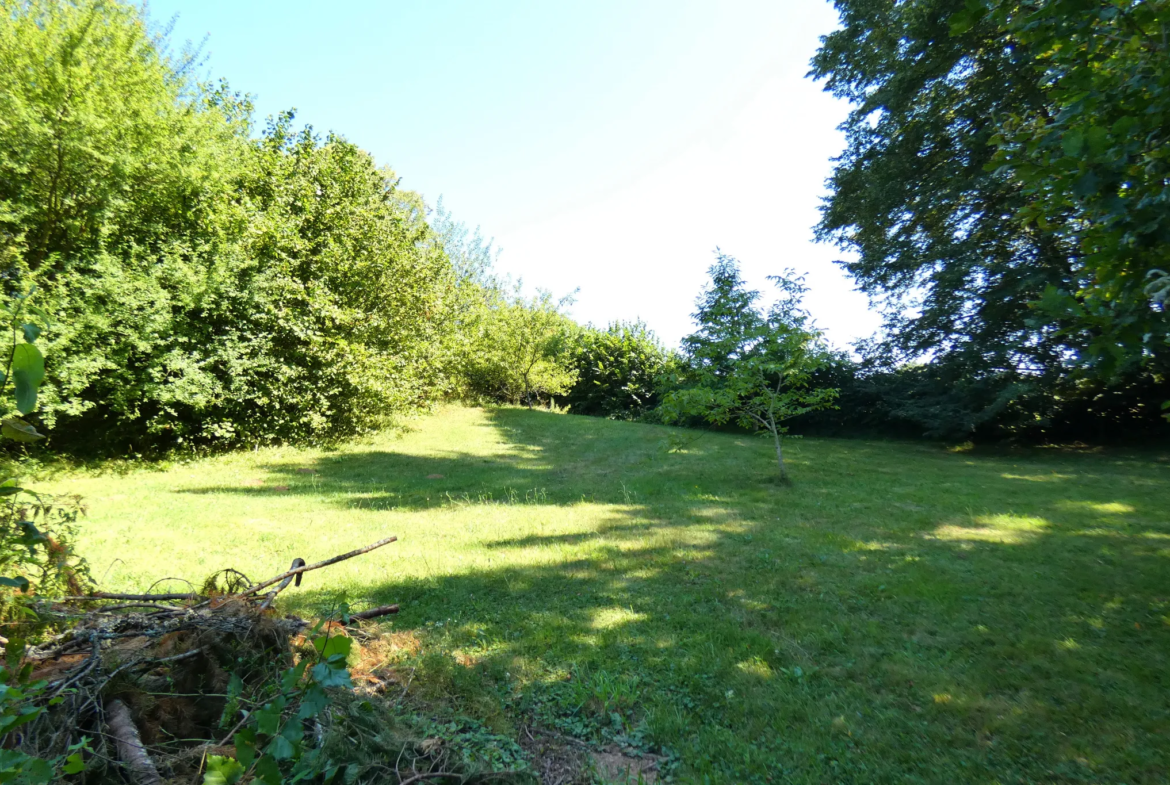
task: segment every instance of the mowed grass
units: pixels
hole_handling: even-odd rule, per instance
[[[306,577],[284,600],[285,608],[308,613],[345,595],[353,607],[398,602],[403,611],[383,628],[422,646],[408,653],[417,683],[444,692],[453,708],[508,734],[532,720],[591,740],[666,753],[679,781],[853,783],[1167,782],[1170,775],[1170,465],[1165,456],[1044,451],[980,454],[921,444],[811,439],[789,442],[793,486],[773,483],[769,444],[746,436],[711,433],[678,452],[666,452],[669,429],[534,411],[451,407],[395,433],[333,451],[263,449],[149,471],[64,475],[50,484],[83,495],[90,506],[81,544],[103,589],[141,590],[167,575],[199,583],[210,572],[232,565],[255,579],[277,574],[296,556],[313,561],[395,534],[399,543]]]

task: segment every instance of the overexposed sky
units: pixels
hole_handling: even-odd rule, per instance
[[[811,291],[806,305],[838,346],[873,333],[880,320],[833,261],[841,252],[812,242],[812,230],[833,158],[844,145],[837,127],[848,109],[804,77],[820,36],[837,24],[832,6],[818,0],[596,0],[590,3],[551,3],[534,0],[407,3],[396,0],[337,0],[333,3],[260,0],[153,0],[148,9],[155,20],[174,19],[173,38],[206,41],[209,74],[255,96],[261,116],[296,106],[299,120],[344,134],[397,171],[404,187],[421,192],[432,206],[441,195],[448,210],[502,246],[499,269],[559,295],[578,290],[573,316],[600,325],[615,319],[643,319],[670,345],[691,330],[690,314],[716,245],[741,259],[749,282],[766,289],[764,277],[788,266],[807,274]]]

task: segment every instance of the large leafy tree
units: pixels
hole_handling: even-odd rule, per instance
[[[287,112],[256,134],[248,99],[190,78],[189,59],[168,57],[166,43],[148,24],[140,9],[110,0],[0,0],[0,283],[6,295],[39,284],[42,304],[63,326],[51,336],[49,378],[39,413],[57,440],[114,448],[217,442],[223,444],[333,437],[375,426],[387,416],[428,403],[441,390],[454,275],[418,196],[398,187],[397,177],[341,136],[295,129]]]
[[[1074,253],[1061,234],[1023,219],[1019,212],[1030,201],[1021,184],[1009,174],[988,166],[995,156],[996,117],[1035,110],[1045,104],[1029,58],[1015,48],[1000,46],[994,25],[984,21],[952,36],[951,17],[964,8],[961,0],[838,0],[843,27],[824,38],[811,74],[825,81],[827,90],[855,104],[844,126],[848,145],[836,163],[818,231],[821,239],[835,242],[855,256],[843,264],[862,289],[885,306],[890,348],[904,358],[929,354],[960,364],[971,372],[1039,372],[1060,366],[1072,346],[1049,325],[1038,324],[1031,306],[1049,286],[1067,287],[1073,281]]]
[[[905,0],[837,0],[843,27],[824,38],[811,70],[831,92],[855,104],[845,126],[847,146],[836,164],[818,232],[855,255],[843,264],[864,291],[887,306],[887,348],[898,359],[930,357],[969,379],[997,377],[1002,384],[1037,390],[1087,368],[1113,375],[1135,373],[1135,359],[1154,355],[1164,334],[1164,311],[1157,299],[1164,285],[1156,272],[1165,249],[1165,84],[1164,3],[1117,0]]]

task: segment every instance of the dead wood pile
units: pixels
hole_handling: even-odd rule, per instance
[[[235,570],[222,570],[192,593],[93,594],[61,598],[40,609],[64,631],[25,651],[25,660],[33,664],[33,679],[49,682],[40,702],[48,709],[6,743],[38,757],[53,758],[83,737],[90,737],[93,756],[101,764],[82,775],[85,782],[126,781],[142,785],[170,782],[198,782],[202,763],[209,754],[232,755],[231,738],[247,717],[247,707],[237,697],[265,684],[294,663],[298,636],[310,623],[296,616],[279,616],[271,607],[279,594],[307,573],[359,556],[396,541],[391,537],[311,565],[297,558],[287,571],[255,584]],[[399,607],[390,605],[348,615],[349,624],[398,612]]]

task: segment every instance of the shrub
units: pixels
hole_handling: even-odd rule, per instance
[[[4,4],[5,23],[0,32],[0,257],[7,287],[41,286],[44,306],[65,326],[50,342],[53,381],[45,390],[42,416],[60,446],[112,450],[329,438],[372,428],[388,416],[430,403],[441,387],[452,272],[417,195],[398,189],[396,176],[340,136],[293,130],[291,113],[283,113],[255,138],[249,101],[225,88],[192,82],[188,60],[171,58],[136,8],[91,0],[62,3],[34,0]]]
[[[574,413],[618,419],[636,419],[644,416],[659,404],[663,379],[677,362],[645,324],[640,322],[613,322],[604,330],[588,327],[580,331],[572,349],[572,363],[578,378],[564,399]]]

